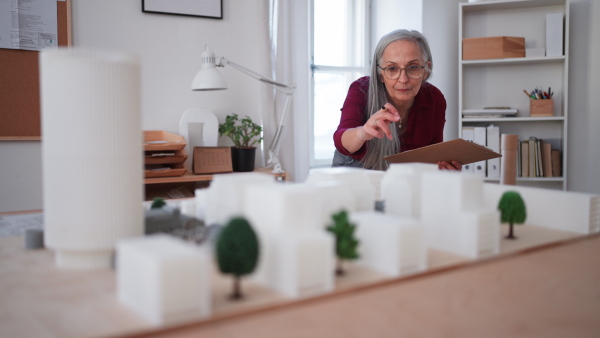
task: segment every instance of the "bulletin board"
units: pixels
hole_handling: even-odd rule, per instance
[[[41,140],[41,135],[39,64],[39,52],[19,49],[0,49],[0,140]],[[57,2],[58,46],[68,46],[72,45],[71,32],[71,0]]]

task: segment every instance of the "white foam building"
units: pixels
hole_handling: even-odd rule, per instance
[[[386,214],[402,216],[407,217],[420,218],[421,212],[421,182],[422,174],[426,172],[434,172],[439,170],[436,164],[416,163],[392,163],[388,168],[381,182],[381,190],[383,199],[385,202],[385,210]]]
[[[379,212],[364,211],[350,214],[350,221],[356,225],[355,235],[359,242],[359,257],[357,264],[366,266],[376,271],[395,277],[425,270],[427,266],[427,250],[424,238],[424,229],[419,219],[389,215]]]
[[[486,183],[484,187],[485,205],[489,208],[496,208],[504,192],[509,191],[515,191],[519,193],[525,202],[527,213],[526,223],[528,224],[560,230],[584,234],[590,234],[600,232],[600,196],[586,193],[574,192],[527,187]]]
[[[319,211],[323,195],[319,195],[319,189],[307,184],[287,184],[285,185],[253,185],[247,187],[244,208],[244,215],[252,225],[258,235],[261,249],[259,263],[253,276],[254,280],[287,296],[294,298],[315,295],[332,291],[334,286],[334,250],[335,243],[333,235],[325,231],[322,224],[322,215]]]
[[[479,175],[445,171],[423,172],[421,180],[421,220],[425,227],[427,245],[432,248],[454,253],[471,258],[477,258],[493,255],[499,253],[500,231],[500,215],[498,209],[484,206],[483,177]]]
[[[120,302],[154,325],[175,324],[207,317],[211,314],[211,285],[210,281],[212,268],[211,254],[205,250],[173,236],[162,234],[157,234],[122,240],[117,245],[117,295]]]
[[[375,207],[376,195],[377,190],[373,182],[377,182],[377,179],[370,180],[368,174],[368,170],[362,168],[344,167],[336,167],[332,168],[326,168],[312,169],[305,183],[311,184],[316,182],[329,181],[338,182],[350,188],[351,195],[355,201],[346,207],[348,212],[357,211],[373,211]]]
[[[233,217],[242,215],[245,202],[252,199],[245,199],[247,187],[254,185],[271,186],[278,184],[271,174],[255,172],[250,172],[246,173],[238,173],[218,174],[214,175],[210,185],[205,194],[198,195],[198,202],[205,202],[205,224],[210,225],[217,224],[224,225]]]

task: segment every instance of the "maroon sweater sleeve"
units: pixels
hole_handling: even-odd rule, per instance
[[[346,130],[364,125],[365,121],[365,111],[367,106],[368,96],[369,77],[365,76],[353,82],[350,87],[346,98],[341,110],[340,124],[335,132],[333,137],[335,146],[338,151],[344,155],[348,155],[358,160],[362,159],[366,152],[366,144],[362,146],[359,150],[351,154],[346,150],[342,144],[342,135]]]

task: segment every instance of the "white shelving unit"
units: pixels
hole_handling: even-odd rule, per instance
[[[499,126],[501,134],[517,134],[520,140],[526,140],[530,137],[552,140],[562,154],[562,177],[517,177],[517,184],[521,185],[567,190],[568,156],[567,152],[568,95],[569,12],[569,0],[500,0],[459,4],[459,113],[459,134],[462,138],[462,126],[487,126],[491,124]],[[462,60],[462,38],[505,36],[524,37],[526,48],[546,48],[546,13],[564,13],[564,56],[471,60]],[[554,117],[529,117],[530,100],[522,90],[531,91],[537,87],[551,88],[554,93]],[[517,117],[503,118],[463,118],[462,110],[478,108],[508,106],[519,110]]]

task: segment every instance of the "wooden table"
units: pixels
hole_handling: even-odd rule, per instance
[[[369,337],[426,336],[440,337],[505,337],[509,336],[564,337],[597,337],[600,333],[600,239],[599,235],[585,236],[526,225],[517,229],[518,241],[502,240],[501,255],[483,260],[475,261],[447,253],[429,250],[429,271],[398,278],[390,278],[354,265],[348,265],[348,275],[336,279],[336,292],[312,298],[291,301],[246,279],[242,285],[248,296],[241,304],[227,301],[231,280],[217,274],[213,276],[213,316],[209,319],[172,328],[155,328],[121,305],[116,298],[115,273],[111,269],[88,272],[60,270],[54,266],[54,254],[48,250],[27,251],[23,247],[23,239],[19,237],[0,237],[0,337],[134,337],[145,336],[168,337]]]
[[[151,200],[156,197],[171,198],[193,197],[193,194],[196,188],[203,188],[208,187],[209,183],[213,178],[214,174],[194,174],[186,170],[185,174],[181,176],[160,177],[148,178],[144,178],[145,192],[145,200]],[[273,175],[277,181],[288,181],[288,176],[287,172],[279,173],[272,173],[270,168],[256,168],[255,172],[267,173]],[[180,196],[170,194],[178,194],[178,189],[181,194]]]

